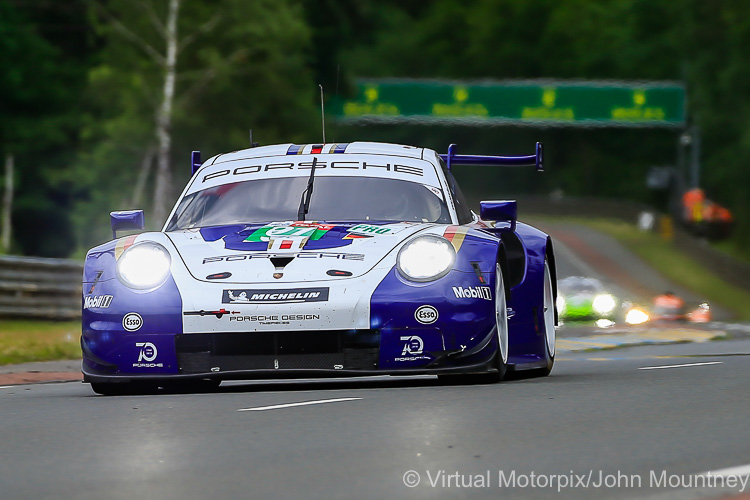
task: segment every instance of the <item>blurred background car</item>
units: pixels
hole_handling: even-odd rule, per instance
[[[618,313],[620,302],[613,294],[609,292],[602,282],[595,278],[576,276],[569,276],[558,281],[558,292],[557,305],[559,317],[565,321],[609,320],[614,321]]]
[[[712,320],[710,305],[706,302],[701,303],[692,310],[688,310],[684,300],[671,291],[666,292],[654,298],[651,319],[657,321],[687,321],[693,323],[706,323]]]
[[[652,319],[657,320],[668,320],[666,321],[682,320],[686,319],[685,302],[671,291],[666,291],[666,292],[655,297],[653,302]]]

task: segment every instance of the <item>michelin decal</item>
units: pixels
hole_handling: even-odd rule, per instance
[[[235,304],[286,303],[309,302],[322,302],[328,300],[329,292],[329,288],[300,288],[296,289],[260,289],[256,290],[248,289],[244,289],[240,290],[236,289],[223,291],[222,303]]]

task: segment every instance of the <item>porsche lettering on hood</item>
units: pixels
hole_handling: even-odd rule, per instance
[[[344,277],[356,277],[367,273],[395,248],[412,235],[435,225],[431,223],[342,223],[292,222],[217,227],[169,233],[188,269],[195,279],[205,281],[206,277],[224,273],[232,273],[223,283],[268,283],[275,273],[284,272],[279,282],[318,281],[340,280]],[[329,273],[333,268],[341,273]]]
[[[256,254],[240,255],[234,254],[211,257],[207,257],[203,259],[203,264],[208,264],[218,262],[235,262],[256,259],[264,259],[285,258],[290,259],[294,258],[313,259],[322,259],[327,258],[332,259],[355,260],[364,260],[365,255],[361,254],[335,253],[329,252],[295,252],[285,253],[265,252],[261,254]]]

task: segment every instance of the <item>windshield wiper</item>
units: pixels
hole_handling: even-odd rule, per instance
[[[311,197],[313,191],[315,168],[316,170],[317,159],[315,156],[313,159],[310,176],[305,191],[303,191],[297,217],[297,221],[305,221],[305,215],[309,212],[309,208]]]

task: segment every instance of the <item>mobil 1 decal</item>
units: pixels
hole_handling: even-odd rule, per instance
[[[453,286],[452,291],[457,299],[481,299],[491,301],[492,299],[492,295],[490,287],[486,286],[470,286],[466,287],[458,286]]]
[[[101,308],[109,308],[111,304],[113,299],[113,295],[99,295],[97,296],[88,296],[84,297],[84,309]]]
[[[223,291],[222,303],[233,304],[254,304],[316,302],[328,301],[329,291],[329,287],[322,288],[267,289],[231,289]]]

